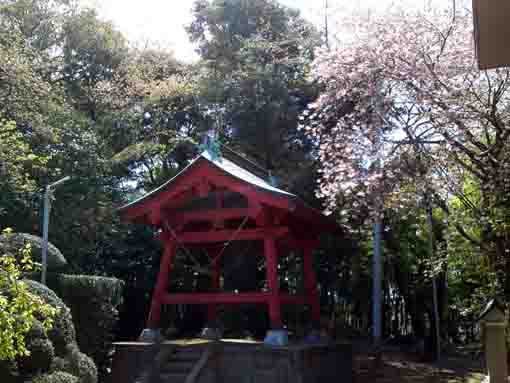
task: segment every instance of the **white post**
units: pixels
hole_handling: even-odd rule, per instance
[[[48,238],[49,221],[49,217],[51,194],[51,189],[49,185],[45,188],[44,199],[43,224],[43,235],[42,258],[42,264],[41,283],[46,285],[47,263]]]
[[[51,205],[52,188],[53,188],[69,180],[71,177],[67,176],[58,181],[46,186],[44,196],[43,226],[43,234],[42,257],[42,264],[41,283],[45,285],[46,284],[47,266],[48,236],[49,222],[49,217]]]

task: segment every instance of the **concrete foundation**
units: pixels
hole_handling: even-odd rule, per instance
[[[154,368],[154,361],[158,352],[165,348],[171,348],[175,351],[181,348],[193,348],[199,350],[208,349],[210,356],[198,375],[194,380],[197,383],[331,383],[336,382],[349,383],[353,381],[352,361],[352,349],[350,344],[346,343],[314,344],[315,345],[295,344],[279,347],[268,346],[257,342],[249,342],[232,340],[210,341],[172,341],[164,342],[159,345],[152,343],[117,343],[114,358],[111,382],[133,383],[140,380],[140,376],[147,375],[147,369]]]

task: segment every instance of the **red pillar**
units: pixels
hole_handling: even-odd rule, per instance
[[[266,267],[268,286],[270,291],[269,306],[269,315],[272,329],[282,329],[281,310],[281,301],[279,289],[278,274],[278,259],[274,237],[269,237],[264,240],[264,253],[266,261]]]
[[[169,282],[169,275],[172,264],[172,260],[174,256],[176,247],[173,241],[166,240],[164,244],[165,249],[160,262],[160,269],[158,274],[156,286],[153,293],[152,301],[148,321],[148,328],[159,328],[160,323],[162,299],[166,292]]]
[[[315,272],[313,266],[312,251],[312,247],[305,247],[303,250],[303,266],[305,285],[307,300],[311,308],[312,320],[316,326],[320,324],[320,306],[319,295],[317,289],[317,284]]]
[[[219,260],[218,260],[212,264],[212,276],[211,285],[213,292],[217,292],[220,287],[220,271]],[[207,313],[208,325],[216,325],[217,313],[216,304],[209,304],[208,307]]]

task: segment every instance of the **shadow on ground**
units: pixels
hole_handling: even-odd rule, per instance
[[[378,368],[375,368],[375,358],[368,353],[360,352],[355,355],[354,367],[355,373],[355,383],[362,383],[366,382],[373,383],[434,383],[438,382],[445,383],[478,383],[482,381],[484,376],[481,358],[477,358],[460,354],[454,354],[445,356],[440,363],[425,363],[418,361],[415,354],[396,351],[384,351],[381,362]]]

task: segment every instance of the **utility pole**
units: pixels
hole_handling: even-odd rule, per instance
[[[42,264],[41,283],[46,285],[47,265],[48,237],[49,221],[50,210],[51,208],[52,188],[53,188],[69,180],[70,178],[68,175],[60,180],[46,186],[44,196],[43,226],[43,235],[42,258]]]
[[[373,341],[376,348],[380,345],[382,336],[382,262],[381,239],[381,235],[382,225],[380,216],[382,212],[378,210],[376,219],[373,228],[373,267],[372,271],[373,291],[373,307],[372,311],[373,321]]]
[[[381,344],[382,336],[382,246],[382,219],[384,207],[383,200],[383,190],[379,188],[376,198],[375,215],[376,213],[373,229],[373,257],[372,280],[373,288],[372,295],[373,305],[372,309],[373,323],[373,341],[379,359],[379,348]],[[378,169],[382,171],[384,165],[381,156],[381,145],[382,139],[383,117],[384,110],[381,98],[381,93],[378,87],[375,103],[376,119],[375,123],[380,125],[379,127],[376,158]],[[377,81],[380,85],[380,80]]]
[[[433,297],[434,320],[435,324],[436,348],[436,357],[439,362],[441,355],[441,350],[440,327],[440,321],[438,305],[438,298],[436,277],[433,273],[432,277]],[[432,262],[435,260],[435,238],[433,230],[433,215],[431,199],[430,191],[427,190],[425,196],[426,211],[427,215],[427,220],[429,235],[429,255]]]

